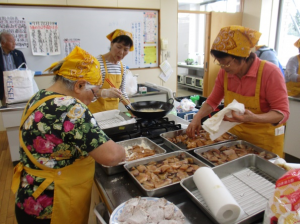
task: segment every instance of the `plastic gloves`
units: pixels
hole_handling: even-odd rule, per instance
[[[120,98],[122,96],[122,92],[118,89],[114,88],[109,88],[111,89],[102,89],[100,94],[102,98]]]

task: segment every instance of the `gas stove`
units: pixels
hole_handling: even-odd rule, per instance
[[[160,134],[168,132],[182,129],[186,128],[189,123],[188,121],[171,114],[169,114],[162,118],[152,119],[137,119],[133,129],[131,130],[127,130],[123,132],[113,133],[108,134],[109,137],[116,142],[141,137],[146,137],[157,144],[161,145],[163,144],[163,140],[160,136]]]

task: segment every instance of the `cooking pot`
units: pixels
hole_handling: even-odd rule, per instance
[[[164,117],[165,115],[171,111],[174,106],[173,105],[174,100],[171,98],[167,101],[172,101],[172,103],[159,101],[142,101],[131,103],[129,107],[128,105],[126,108],[131,111],[133,115],[139,118],[153,119],[158,118]]]

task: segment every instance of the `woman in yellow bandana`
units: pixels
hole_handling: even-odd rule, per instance
[[[126,73],[126,67],[121,61],[129,52],[134,50],[132,33],[123,30],[117,29],[110,34],[106,36],[111,42],[110,47],[110,51],[104,55],[100,55],[96,58],[100,63],[101,74],[102,74],[103,85],[99,93],[99,97],[97,101],[90,104],[89,107],[90,111],[93,113],[109,110],[118,109],[119,99],[122,95],[128,99],[125,89]],[[109,79],[116,88],[112,88],[108,82],[104,79]]]
[[[285,79],[289,96],[293,96],[300,95],[300,37],[294,44],[294,46],[298,48],[299,54],[290,58],[286,66],[285,75]]]
[[[289,107],[287,93],[284,79],[279,68],[272,63],[260,60],[251,50],[257,43],[261,34],[254,30],[240,26],[229,26],[221,29],[212,46],[211,51],[211,55],[215,58],[215,62],[221,67],[218,74],[213,91],[196,115],[190,124],[187,129],[187,134],[192,137],[199,133],[201,126],[201,119],[211,113],[219,104],[224,97],[225,107],[235,99],[240,103],[245,104],[245,112],[242,116],[232,111],[232,118],[225,116],[224,120],[232,122],[238,122],[242,123],[228,131],[238,136],[239,139],[245,140],[266,150],[272,151],[283,158],[284,128],[282,125],[289,117]]]
[[[20,163],[15,167],[12,188],[13,192],[17,193],[15,211],[18,224],[51,224],[87,224],[88,220],[91,192],[95,167],[95,161],[108,166],[114,166],[125,159],[125,149],[114,142],[101,130],[92,114],[86,106],[97,99],[97,93],[102,82],[98,60],[80,47],[76,47],[62,62],[54,63],[48,70],[56,74],[54,84],[45,90],[41,90],[30,99],[24,111],[20,126]]]

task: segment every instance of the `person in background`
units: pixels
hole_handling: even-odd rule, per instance
[[[47,89],[41,90],[30,99],[25,107],[20,127],[20,163],[15,167],[12,185],[13,192],[17,193],[15,201],[15,211],[18,224],[28,223],[33,224],[45,223],[50,224],[79,224],[88,223],[89,210],[95,167],[95,161],[106,166],[115,166],[125,159],[125,149],[113,141],[101,130],[92,114],[86,106],[97,99],[96,95],[102,82],[98,60],[80,47],[76,46],[72,52],[63,61],[52,64],[47,70],[55,74],[54,84]]]
[[[274,64],[278,67],[279,67],[284,77],[284,71],[281,64],[278,59],[276,51],[271,48],[268,47],[264,45],[258,45],[254,48],[256,49],[255,53],[261,60],[265,60],[270,62]]]
[[[285,79],[289,96],[295,96],[300,94],[300,37],[294,44],[294,46],[298,48],[299,54],[290,58],[287,63],[285,73]]]
[[[99,96],[100,96],[96,102],[90,104],[89,107],[90,111],[93,113],[109,110],[118,109],[119,99],[122,95],[127,99],[128,97],[125,90],[126,80],[126,67],[121,61],[129,52],[134,50],[132,33],[123,30],[117,29],[111,33],[106,36],[111,41],[110,46],[110,51],[104,55],[100,55],[96,57],[100,63],[100,67],[102,75],[103,85],[99,92]],[[115,87],[113,89],[110,85],[105,79],[109,79]]]
[[[2,105],[2,106],[6,106],[6,101],[4,92],[3,73],[5,71],[10,71],[15,69],[19,67],[22,63],[26,63],[25,57],[21,51],[15,49],[15,40],[14,36],[10,33],[6,32],[2,32],[0,35],[1,48],[0,53],[0,97]],[[26,68],[25,64],[21,67]]]
[[[289,116],[289,105],[285,83],[280,71],[274,64],[260,60],[251,50],[257,43],[261,34],[254,30],[240,26],[229,26],[221,29],[214,42],[211,49],[211,55],[215,58],[215,62],[221,67],[211,94],[194,117],[187,129],[187,133],[189,137],[194,137],[199,134],[201,127],[201,119],[211,113],[219,104],[223,98],[225,107],[235,99],[240,103],[245,104],[245,112],[242,116],[232,111],[232,117],[225,116],[224,120],[232,122],[239,122],[240,124],[229,130],[232,134],[236,135],[239,139],[247,141],[266,150],[271,151],[283,158],[284,129],[283,125],[287,120]]]

